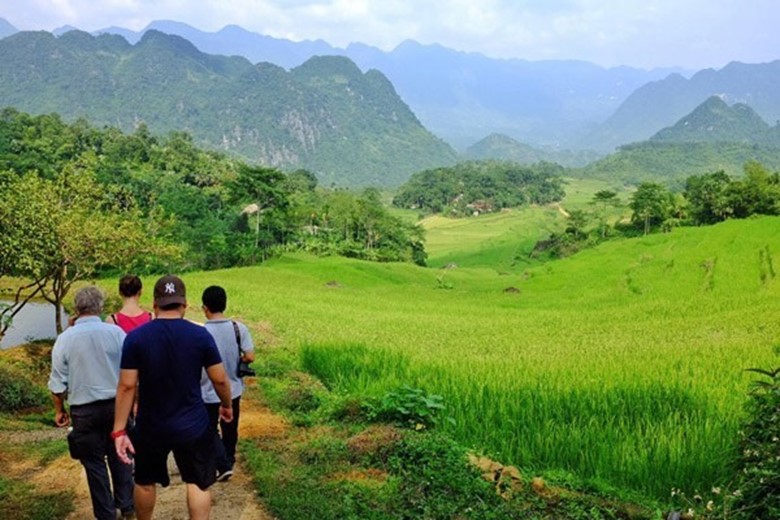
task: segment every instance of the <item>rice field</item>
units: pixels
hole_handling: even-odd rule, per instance
[[[303,367],[322,379],[335,392],[376,396],[405,383],[443,396],[455,423],[442,426],[457,439],[509,463],[535,471],[562,470],[664,500],[672,487],[693,491],[728,485],[729,467],[751,376],[744,368],[776,366],[780,324],[780,218],[765,217],[609,243],[566,259],[503,273],[499,269],[462,266],[448,270],[295,255],[286,256],[257,267],[185,275],[193,308],[197,308],[199,292],[212,282],[225,286],[229,295],[229,311],[250,323],[257,335],[270,327],[276,345],[297,349]],[[453,251],[466,251],[442,233],[432,244],[433,257],[445,259],[448,239]]]

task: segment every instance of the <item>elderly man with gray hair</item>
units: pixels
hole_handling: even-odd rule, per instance
[[[84,466],[90,491],[94,517],[99,520],[115,520],[118,512],[123,518],[134,518],[132,467],[119,461],[110,436],[113,427],[115,401],[123,343],[125,335],[121,328],[103,322],[100,317],[103,308],[104,296],[101,290],[93,286],[81,288],[75,295],[76,322],[57,338],[52,351],[52,369],[48,384],[52,393],[55,409],[55,424],[60,427],[73,426],[68,439],[71,456]],[[66,399],[70,405],[70,417],[64,406]]]

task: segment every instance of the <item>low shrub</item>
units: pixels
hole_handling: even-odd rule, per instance
[[[443,397],[435,394],[429,394],[422,389],[404,385],[396,390],[388,392],[381,398],[367,401],[365,405],[368,420],[374,422],[390,422],[420,430],[436,426],[442,418],[442,414],[445,409]]]
[[[16,370],[8,367],[0,366],[0,412],[11,412],[18,411],[23,409],[43,406],[48,400],[48,393],[45,389],[31,381],[27,376]]]
[[[751,392],[751,398],[749,404],[750,420],[741,431],[740,447],[741,449],[739,490],[733,505],[733,518],[780,518],[780,367],[773,370],[750,369],[765,378],[755,382]]]

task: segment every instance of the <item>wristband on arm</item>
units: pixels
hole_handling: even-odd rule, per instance
[[[123,429],[118,431],[113,431],[110,433],[110,437],[112,440],[116,440],[116,439],[126,435],[126,430]]]

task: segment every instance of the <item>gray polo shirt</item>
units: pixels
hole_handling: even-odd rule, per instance
[[[231,384],[231,395],[233,399],[242,395],[243,389],[243,380],[237,376],[237,369],[239,361],[239,348],[231,319],[223,319],[221,320],[209,320],[205,323],[205,327],[214,338]],[[220,403],[219,398],[204,369],[201,380],[201,389],[202,397],[205,403]],[[252,337],[248,329],[243,323],[236,321],[240,335],[240,348],[242,352],[254,352],[254,347]]]
[[[115,398],[119,375],[122,347],[125,335],[121,328],[115,325],[102,322],[98,316],[90,316],[77,319],[74,325],[65,330],[56,340],[52,352],[52,369],[47,387],[54,393],[59,394],[67,391],[68,395],[67,399],[71,405],[81,405],[108,399]]]

